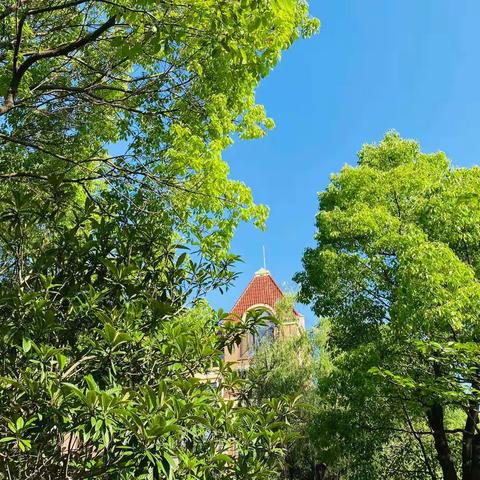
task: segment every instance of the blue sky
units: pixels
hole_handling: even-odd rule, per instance
[[[322,22],[321,32],[313,38],[297,42],[283,57],[279,65],[262,83],[256,99],[265,105],[268,113],[276,121],[276,128],[261,140],[237,142],[224,154],[231,167],[231,177],[242,180],[251,187],[256,201],[270,206],[270,216],[264,233],[247,224],[239,227],[231,249],[245,260],[238,269],[242,272],[233,288],[223,295],[213,294],[210,298],[213,307],[229,310],[254,273],[262,264],[262,244],[266,247],[267,267],[280,284],[294,286],[291,278],[301,267],[301,257],[305,246],[313,245],[314,219],[317,208],[317,193],[326,187],[331,172],[336,172],[346,163],[355,164],[357,152],[363,143],[379,141],[387,130],[396,129],[402,136],[417,139],[425,152],[444,150],[455,165],[468,166],[478,163],[480,151],[480,30],[478,26],[480,15],[480,0],[311,0],[311,10]],[[316,322],[308,307],[300,306],[309,327]]]

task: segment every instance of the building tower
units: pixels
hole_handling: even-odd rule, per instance
[[[245,319],[249,311],[260,307],[264,308],[274,315],[277,302],[283,298],[284,294],[267,269],[261,267],[255,274],[240,297],[235,304],[231,312],[232,318],[238,321]],[[249,367],[252,356],[256,348],[263,339],[268,336],[275,338],[284,338],[297,335],[304,329],[304,317],[293,308],[291,319],[277,326],[269,325],[258,327],[256,335],[244,335],[241,341],[240,345],[236,346],[232,352],[225,351],[225,361],[231,364],[234,369],[244,369]]]

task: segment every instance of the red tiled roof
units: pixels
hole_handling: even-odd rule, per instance
[[[280,300],[284,294],[271,275],[267,270],[262,269],[257,272],[233,307],[231,313],[241,317],[247,310],[256,305],[267,305],[273,308],[278,300]],[[297,316],[299,314],[295,311],[294,311]]]

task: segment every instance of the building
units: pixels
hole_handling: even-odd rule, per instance
[[[291,319],[284,321],[279,325],[268,324],[257,329],[256,335],[249,334],[244,336],[239,344],[230,352],[225,349],[225,361],[231,365],[235,369],[245,369],[249,367],[251,359],[257,347],[265,337],[282,338],[298,335],[304,328],[304,317],[293,308]],[[283,298],[284,294],[268,270],[263,268],[257,271],[235,304],[231,311],[232,318],[238,321],[244,320],[249,311],[259,308],[264,308],[274,315],[277,302]]]

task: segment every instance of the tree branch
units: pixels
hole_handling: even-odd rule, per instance
[[[29,57],[14,71],[10,86],[9,91],[5,99],[4,105],[0,107],[0,115],[4,114],[13,108],[15,103],[15,97],[18,91],[19,86],[22,79],[27,70],[35,63],[39,60],[63,56],[88,44],[93,42],[101,36],[106,31],[115,25],[116,17],[112,16],[103,24],[95,30],[80,38],[73,42],[56,48],[43,51],[33,54]]]

